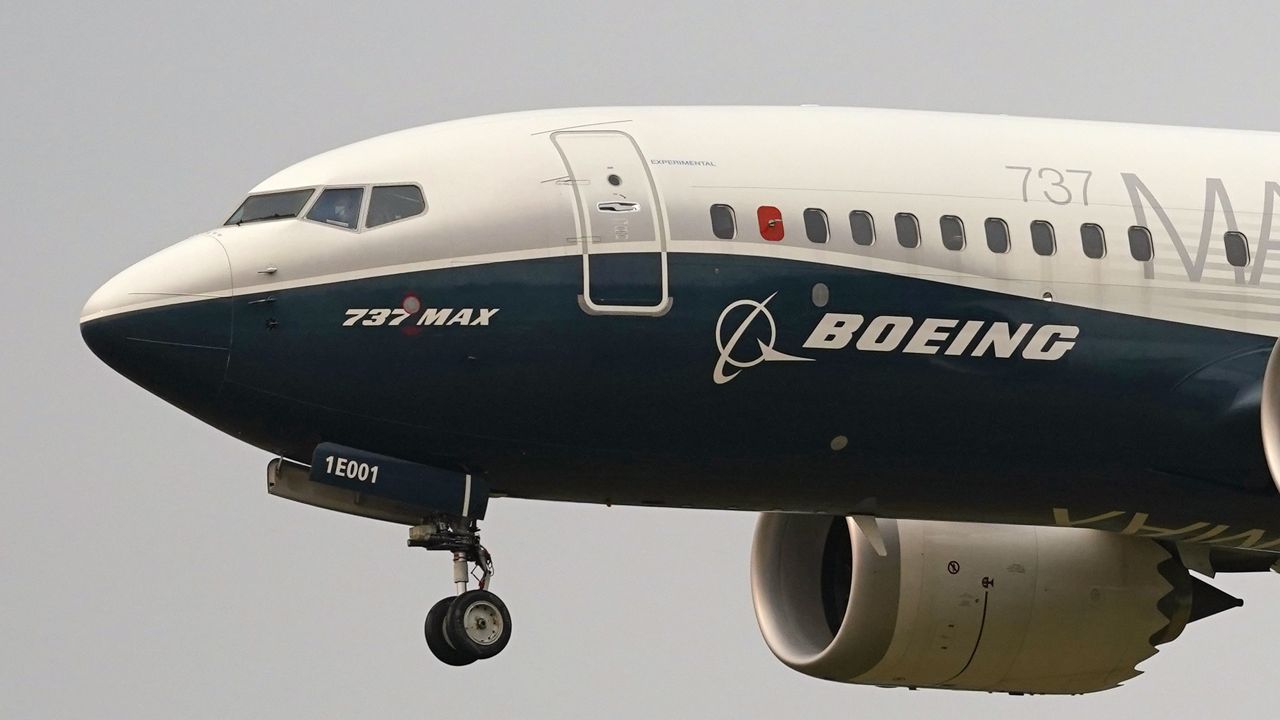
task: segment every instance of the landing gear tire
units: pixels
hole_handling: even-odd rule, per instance
[[[505,604],[494,594],[486,590],[472,590],[463,593],[452,600],[445,619],[444,634],[456,649],[464,654],[479,659],[486,659],[497,655],[509,643],[511,632],[511,617]]]
[[[439,514],[410,529],[409,547],[422,547],[430,551],[449,551],[452,555],[453,582],[458,595],[440,600],[429,611],[424,626],[424,633],[428,646],[435,657],[450,666],[461,666],[496,656],[509,642],[511,631],[511,616],[505,604],[488,589],[494,573],[494,565],[491,555],[480,542],[476,519]],[[478,583],[480,589],[469,591],[467,587],[472,578]]]
[[[424,633],[427,644],[433,655],[444,664],[457,667],[469,665],[479,659],[479,655],[471,654],[454,646],[446,633],[445,625],[456,597],[447,597],[436,603],[427,614],[424,626]]]

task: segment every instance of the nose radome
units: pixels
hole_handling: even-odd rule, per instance
[[[81,313],[81,333],[87,345],[103,362],[144,388],[190,411],[221,385],[227,363],[231,333],[231,272],[228,258],[220,242],[210,234],[196,235],[148,257],[119,273],[92,294]]]
[[[91,295],[81,312],[81,323],[124,312],[202,298],[231,297],[231,272],[228,257],[220,242],[208,232],[179,242],[140,261],[116,275]]]

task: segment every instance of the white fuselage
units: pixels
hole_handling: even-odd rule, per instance
[[[1280,152],[1280,134],[918,112],[824,108],[619,108],[532,112],[452,122],[393,133],[321,154],[272,176],[254,189],[255,194],[300,187],[416,182],[426,189],[429,210],[423,217],[357,234],[301,222],[213,230],[231,258],[233,283],[194,288],[193,295],[259,291],[431,267],[588,252],[568,208],[574,190],[551,138],[555,132],[622,131],[634,139],[646,157],[661,203],[665,251],[762,255],[876,270],[1027,297],[1050,295],[1057,302],[1270,336],[1280,335],[1280,283],[1268,269],[1280,230],[1272,230],[1275,199],[1280,193],[1270,158]],[[707,209],[718,202],[734,207],[738,226],[734,240],[713,237]],[[780,209],[786,236],[779,242],[764,241],[756,226],[756,210],[763,205]],[[1032,251],[1029,226],[1038,219],[1053,225],[1057,251],[1047,258]],[[868,247],[852,243],[848,214],[864,210],[874,219],[876,241]],[[1131,257],[1127,232],[1137,224],[1151,229],[1154,259],[1143,263]],[[1012,246],[1006,254],[989,251],[983,230],[987,217],[1006,221]],[[1088,259],[1081,250],[1080,225],[1094,223],[1105,231],[1106,256]],[[819,245],[806,239],[803,211],[822,209],[829,219],[830,241]],[[1244,233],[1250,258],[1243,268],[1229,266],[1222,237],[1229,229]],[[919,219],[920,246],[906,249],[896,239],[894,217],[907,212]],[[943,246],[939,219],[952,215],[964,222],[965,248],[957,252]],[[90,303],[85,317],[140,305],[137,287],[131,302]],[[166,266],[152,283],[160,293],[180,280]]]

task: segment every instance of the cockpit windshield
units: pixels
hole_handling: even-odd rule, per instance
[[[279,219],[296,217],[313,194],[313,188],[280,192],[250,195],[224,224],[233,225]]]
[[[364,188],[354,188],[329,188],[324,191],[308,213],[307,219],[355,231],[359,223]]]

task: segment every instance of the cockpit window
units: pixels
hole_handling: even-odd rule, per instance
[[[396,185],[394,186],[378,186],[372,188],[366,227],[371,228],[424,213],[426,206],[421,189],[413,185]]]
[[[334,188],[323,191],[306,216],[308,220],[349,229],[356,229],[359,221],[363,192],[363,188]]]
[[[305,189],[280,192],[250,195],[224,224],[233,225],[279,219],[296,217],[313,193],[314,189]]]

